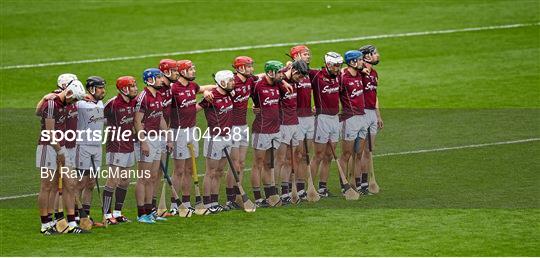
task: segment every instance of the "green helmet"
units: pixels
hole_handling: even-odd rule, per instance
[[[271,60],[265,63],[264,69],[265,73],[269,72],[270,71],[278,72],[280,70],[284,67],[283,63],[279,61]]]

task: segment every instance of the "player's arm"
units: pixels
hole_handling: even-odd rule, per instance
[[[41,116],[41,106],[42,106],[44,101],[54,99],[54,97],[57,95],[53,93],[50,93],[46,95],[37,103],[36,108],[35,114],[38,116]]]
[[[160,129],[165,132],[167,143],[167,151],[171,152],[173,147],[173,139],[167,136],[172,135],[170,136],[174,135],[170,132],[168,131],[172,131],[169,127],[165,120],[163,116],[161,116],[160,123]]]
[[[377,125],[379,129],[382,129],[384,125],[383,122],[380,112],[379,105],[378,97],[376,97],[376,103],[375,108],[377,119]]]
[[[146,140],[146,132],[144,132],[143,125],[142,121],[145,113],[137,111],[134,115],[134,125],[135,133],[138,138],[140,145],[141,151],[143,155],[148,156],[149,154],[149,148],[145,140]]]
[[[204,109],[203,108],[201,105],[197,104],[196,104],[196,112],[198,112]]]
[[[292,85],[291,85],[287,82],[283,80],[281,83],[281,85],[279,86],[281,90],[288,93],[292,93],[294,90]]]

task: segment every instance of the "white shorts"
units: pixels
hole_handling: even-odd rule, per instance
[[[232,146],[232,141],[230,136],[212,136],[208,137],[205,137],[204,143],[203,154],[204,152],[204,157],[216,160],[219,160],[226,157],[225,152],[223,151],[226,147],[229,153]]]
[[[186,159],[191,158],[190,151],[186,144],[190,143],[193,145],[195,157],[196,158],[198,157],[199,149],[199,145],[197,141],[196,142],[194,137],[199,137],[194,135],[195,129],[197,127],[190,127],[192,128],[187,128],[173,129],[174,135],[173,150],[172,155],[173,159]]]
[[[327,143],[329,140],[334,143],[339,141],[340,133],[340,124],[338,115],[333,115],[318,114],[315,119],[315,126],[314,141],[317,143]]]
[[[314,116],[310,116],[306,117],[298,117],[299,123],[299,140],[304,140],[305,138],[309,139],[313,139],[314,137],[314,127],[315,123]]]
[[[72,148],[66,148],[65,151],[66,154],[65,159],[65,164],[66,166],[71,168],[75,168],[75,162],[76,148],[74,147]]]
[[[376,110],[370,109],[365,109],[365,114],[367,126],[369,126],[370,130],[370,132],[372,135],[376,135],[378,127],[377,126],[377,117]],[[367,128],[366,129],[367,131]]]
[[[146,162],[150,163],[157,160],[161,160],[161,140],[157,139],[153,141],[147,139],[146,142],[149,148],[149,154],[148,156],[142,155],[142,154],[139,141],[135,142],[135,157],[137,161],[142,162]]]
[[[341,129],[342,127],[341,135],[343,139],[343,140],[350,141],[355,140],[357,136],[363,139],[365,139],[365,138],[367,134],[367,125],[365,121],[365,115],[355,115],[341,122]]]
[[[299,139],[300,135],[298,125],[281,125],[280,128],[280,133],[281,135],[280,142],[289,145],[291,142],[292,139],[292,145],[294,146],[298,146],[299,144]]]
[[[36,149],[36,167],[41,169],[42,168],[47,168],[51,170],[56,170],[57,166],[56,161],[57,154],[53,147],[50,145],[38,145]]]
[[[267,150],[271,148],[273,142],[274,149],[278,149],[280,144],[281,134],[280,132],[271,134],[257,133],[253,133],[252,135],[253,139],[252,146],[254,149],[263,150]]]
[[[241,126],[233,126],[231,131],[232,135],[231,136],[233,140],[233,148],[238,148],[241,146],[248,147],[249,145],[249,129],[247,125],[243,125]]]
[[[110,166],[115,166],[123,168],[131,168],[135,163],[135,153],[134,151],[132,152],[125,153],[115,152],[107,152],[106,155],[106,164]]]
[[[102,145],[76,145],[75,158],[75,167],[78,169],[85,170],[94,169],[91,160],[92,156],[94,161],[96,171],[100,169],[102,158]]]

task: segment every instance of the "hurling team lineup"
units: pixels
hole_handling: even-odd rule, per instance
[[[264,63],[264,73],[254,74],[253,59],[248,56],[237,56],[232,63],[234,70],[221,70],[213,73],[214,85],[200,85],[195,82],[196,68],[191,60],[162,59],[157,68],[148,68],[142,72],[143,90],[139,92],[137,81],[134,76],[121,76],[115,81],[117,95],[103,104],[107,83],[101,76],[91,76],[82,82],[74,73],[59,74],[56,90],[44,96],[37,105],[35,114],[41,117],[41,131],[36,151],[36,167],[41,171],[41,188],[38,198],[42,235],[51,235],[64,233],[79,234],[89,233],[93,227],[102,227],[135,221],[144,224],[153,224],[173,216],[210,215],[237,209],[253,213],[259,208],[270,208],[319,200],[337,194],[348,200],[358,200],[361,195],[371,195],[380,192],[373,170],[372,150],[377,132],[383,128],[383,121],[379,112],[377,95],[378,75],[375,68],[379,61],[379,54],[375,46],[367,45],[344,53],[328,52],[324,55],[324,67],[317,69],[310,68],[311,52],[307,45],[297,45],[290,49],[288,62],[269,60]],[[135,181],[137,218],[128,219],[122,212],[130,181]],[[341,193],[330,193],[328,189],[329,163],[337,160]],[[90,216],[93,189],[98,189],[102,214]],[[247,165],[251,165],[250,186],[254,201],[250,200],[242,183]],[[221,178],[225,177],[226,203],[218,203]],[[195,159],[205,159],[204,175],[200,183]],[[203,113],[208,127],[203,131],[196,124],[196,113]],[[253,148],[252,164],[245,163],[248,148]],[[248,108],[254,113],[255,120],[248,126]],[[105,185],[100,188],[98,178],[105,178]],[[342,145],[340,155],[335,154],[338,143]],[[170,189],[171,195],[166,197],[166,187]],[[203,141],[203,149],[199,150],[199,141]],[[100,168],[103,160],[108,168]],[[202,95],[201,101],[197,102],[197,95]],[[251,98],[253,106],[247,107]],[[312,180],[317,177],[318,185]]]

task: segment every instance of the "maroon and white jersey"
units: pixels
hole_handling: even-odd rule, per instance
[[[76,132],[77,128],[78,118],[77,105],[74,103],[66,105],[66,131],[71,131]],[[65,147],[68,148],[75,148],[76,146],[76,139],[74,139],[70,141],[66,140],[65,143]]]
[[[134,111],[136,103],[136,99],[133,99],[128,102],[125,101],[119,93],[117,96],[110,99],[106,104],[104,110],[104,115],[106,119],[108,128],[115,129],[116,133],[120,132],[120,136],[125,131],[132,131],[134,124]],[[106,149],[107,152],[122,153],[129,153],[134,151],[134,141],[135,137],[133,132],[129,134],[130,136],[128,141],[124,141],[115,134],[115,138],[110,131],[107,136]]]
[[[296,125],[300,122],[298,121],[297,108],[297,83],[291,80],[285,79],[293,88],[293,92],[289,93],[283,88],[280,88],[280,99],[281,97],[280,106],[281,104],[280,111],[280,117],[281,125]]]
[[[377,92],[378,80],[378,76],[377,72],[373,69],[372,69],[369,75],[365,74],[362,74],[362,78],[364,86],[364,92],[365,108],[368,109],[376,109]]]
[[[196,95],[198,91],[199,93],[200,88],[198,84],[194,82],[190,81],[186,87],[177,81],[172,86],[172,102],[171,121],[170,128],[190,128],[195,126],[196,122],[196,102],[197,104]]]
[[[355,115],[364,115],[364,102],[362,77],[359,71],[354,77],[346,68],[342,74],[342,84],[340,92],[340,98],[342,109],[340,116],[340,121],[345,120]]]
[[[248,103],[251,92],[255,84],[254,76],[247,78],[245,82],[242,81],[236,73],[234,77],[235,84],[234,91],[235,93],[233,99],[233,125],[238,126],[247,125],[247,118],[246,120],[247,115]]]
[[[167,85],[158,89],[158,93],[160,93],[162,98],[163,114],[163,116],[167,124],[171,123],[170,122],[171,108],[172,94],[171,90],[171,86]]]
[[[253,133],[259,133],[270,134],[279,132],[280,126],[280,107],[279,103],[280,99],[280,92],[279,88],[281,84],[272,85],[268,84],[266,78],[263,78],[257,82],[252,92],[252,97],[255,107],[259,108],[260,112],[256,116],[253,122],[252,129]]]
[[[53,99],[44,101],[40,107],[41,121],[41,131],[46,130],[45,123],[45,119],[54,119],[55,121],[54,130],[57,130],[65,132],[66,128],[66,123],[67,111],[62,100],[57,96]],[[51,141],[43,141],[40,134],[38,142],[39,145],[49,145]],[[65,146],[65,142],[63,139],[57,143],[61,146]],[[56,138],[61,138],[58,133]]]
[[[152,130],[156,132],[160,129],[160,123],[163,111],[162,103],[163,103],[161,95],[158,91],[154,97],[148,87],[145,87],[143,91],[137,96],[136,101],[135,112],[139,112],[144,113],[142,121],[144,125],[143,129],[147,132]]]
[[[307,75],[303,80],[298,83],[297,84],[297,113],[298,117],[306,117],[313,116],[311,101],[312,99],[312,92],[311,79]]]
[[[311,80],[311,84],[313,89],[314,99],[317,114],[337,115],[339,111],[339,106],[340,76],[333,76],[329,74],[325,68],[319,70],[309,70],[309,76]]]
[[[232,134],[231,130],[232,126],[233,101],[228,94],[222,94],[215,88],[211,91],[214,96],[212,102],[208,102],[205,98],[199,104],[204,110],[208,126],[209,131],[211,136],[227,136]]]

